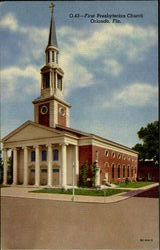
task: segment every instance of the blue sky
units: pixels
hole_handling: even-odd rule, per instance
[[[131,147],[138,142],[137,131],[148,123],[158,119],[158,97],[157,42],[157,1],[116,1],[57,1],[55,9],[55,19],[58,43],[60,50],[60,65],[65,73],[64,81],[65,87],[65,100],[72,104],[71,115],[71,127],[99,135],[106,138]],[[47,44],[50,19],[49,1],[37,2],[21,2],[11,1],[0,3],[1,60],[0,64],[1,92],[1,119],[2,137],[19,126],[27,120],[33,120],[33,109],[32,100],[39,96],[40,90],[40,69],[44,64],[45,60],[44,53]],[[135,14],[143,14],[143,18],[118,18],[122,23],[112,23],[113,18],[99,18],[99,20],[108,19],[111,23],[91,23],[89,18],[69,18],[70,13],[83,15],[88,14],[93,15],[116,14],[127,15],[128,13]]]

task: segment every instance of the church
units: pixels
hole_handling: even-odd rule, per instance
[[[83,132],[70,127],[70,113],[71,105],[65,101],[64,94],[65,82],[63,81],[64,73],[60,67],[59,58],[59,51],[56,34],[56,30],[53,12],[54,5],[52,7],[48,43],[45,52],[45,65],[40,69],[41,76],[40,91],[40,95],[37,99],[33,100],[34,110],[34,121],[29,120],[3,138],[3,160],[4,164],[3,179],[3,184],[7,185],[7,165],[9,152],[12,151],[13,159],[13,181],[12,185],[19,185],[30,186],[28,185],[53,187],[57,186],[65,188],[72,185],[78,186],[81,176],[81,170],[86,163],[90,166],[96,163],[96,186],[100,186],[106,183],[117,182],[123,182],[127,178],[132,181],[136,181],[137,173],[138,153],[125,146],[93,134]]]

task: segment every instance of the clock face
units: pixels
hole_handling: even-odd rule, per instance
[[[48,107],[45,105],[43,105],[40,110],[41,114],[43,115],[47,114],[48,110]]]
[[[60,114],[63,116],[65,116],[65,110],[62,106],[59,110]]]

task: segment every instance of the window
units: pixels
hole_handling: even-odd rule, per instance
[[[112,152],[112,157],[115,158],[115,152]]]
[[[46,150],[43,150],[42,153],[42,161],[46,161],[47,159],[47,154]]]
[[[59,151],[56,149],[54,149],[53,152],[53,161],[58,161],[59,155]]]
[[[59,173],[59,169],[53,169],[53,173]]]
[[[31,169],[31,171],[30,169],[31,173],[35,173],[35,169]]]
[[[105,164],[105,167],[109,167],[109,163],[107,161]]]
[[[128,165],[127,172],[127,177],[131,176],[129,174],[129,167]]]
[[[58,87],[61,91],[62,89],[62,77],[59,75],[57,75],[57,89]]]
[[[55,60],[54,55],[54,51],[52,51],[52,62],[56,61]]]
[[[106,149],[105,154],[108,158],[109,154],[109,151],[107,150]]]
[[[56,54],[56,62],[58,65],[58,51]]]
[[[112,166],[112,179],[114,179],[114,163]]]
[[[118,159],[121,159],[121,154],[118,154]]]
[[[50,52],[48,50],[48,62],[50,62]]]
[[[120,165],[118,165],[118,178],[120,178]]]
[[[49,88],[50,86],[50,72],[48,72],[44,74],[43,77],[43,87],[45,88]]]
[[[35,160],[35,151],[31,151],[31,161],[34,162]]]
[[[131,177],[133,177],[133,166],[131,169]]]
[[[125,176],[125,165],[123,165],[123,179]]]
[[[42,174],[43,173],[47,173],[47,169],[41,169]]]

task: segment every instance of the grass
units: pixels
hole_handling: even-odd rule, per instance
[[[117,183],[117,187],[128,188],[138,188],[146,186],[153,184],[155,183],[153,182],[129,182],[127,183],[123,182],[118,184]]]
[[[75,189],[75,195],[79,195],[92,196],[104,196],[105,193],[105,196],[109,196],[124,192],[128,192],[130,190],[114,189],[106,189],[105,191],[103,190],[86,189],[84,189],[86,188],[77,188],[79,189]],[[40,193],[59,194],[67,194],[71,195],[72,193],[72,189],[70,189],[66,190],[61,188],[43,188],[45,189],[31,191],[29,192]]]

